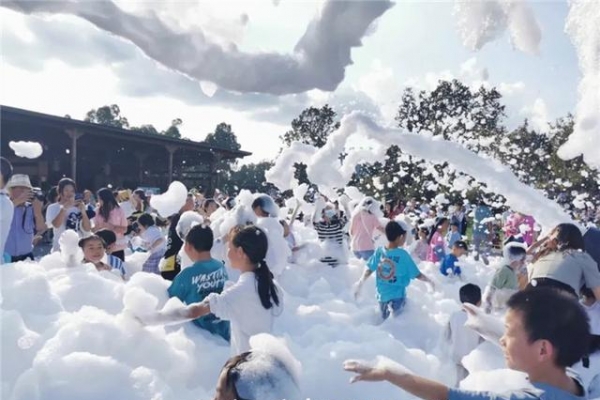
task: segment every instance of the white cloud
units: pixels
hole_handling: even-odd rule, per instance
[[[392,121],[394,117],[401,98],[402,90],[400,83],[397,80],[391,67],[384,66],[379,59],[372,61],[371,68],[366,74],[359,78],[358,82],[357,89],[365,93],[374,103],[378,105],[381,110],[382,117],[387,121]]]
[[[549,128],[549,124],[550,120],[548,108],[545,102],[542,98],[536,98],[536,99],[531,107],[526,106],[521,110],[521,114],[528,118],[530,123],[531,127],[539,132],[544,133],[548,132]]]
[[[201,28],[185,33],[173,28],[154,13],[136,14],[125,12],[111,1],[95,2],[82,1],[62,2],[25,2],[12,0],[1,2],[2,6],[26,13],[37,13],[72,14],[84,19],[99,28],[130,41],[140,48],[145,54],[166,66],[199,80],[211,81],[223,88],[243,92],[255,92],[277,94],[298,93],[315,88],[326,90],[334,90],[344,78],[346,66],[351,63],[350,50],[361,45],[361,39],[367,32],[371,24],[392,6],[391,1],[351,1],[345,2],[328,0],[324,3],[320,13],[312,20],[290,54],[283,54],[272,52],[254,53],[240,52],[235,45],[223,47],[211,40]]]

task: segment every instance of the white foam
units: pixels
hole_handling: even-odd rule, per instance
[[[168,217],[179,212],[182,207],[184,206],[187,199],[188,191],[184,184],[178,181],[173,181],[169,186],[168,190],[165,193],[157,195],[153,195],[150,200],[150,205],[163,217]]]
[[[26,141],[9,141],[9,146],[14,152],[16,156],[31,159],[35,159],[41,156],[43,152],[43,148],[40,144],[36,142]]]

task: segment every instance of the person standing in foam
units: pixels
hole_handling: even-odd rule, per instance
[[[256,226],[260,228],[266,233],[268,241],[268,250],[265,260],[274,275],[279,276],[283,271],[287,262],[288,257],[291,255],[291,251],[284,236],[284,230],[278,219],[279,209],[271,197],[265,194],[260,194],[254,200],[251,207],[257,217]]]
[[[240,270],[241,274],[237,282],[224,290],[221,294],[213,293],[209,294],[203,302],[189,305],[180,316],[187,318],[199,318],[210,313],[221,319],[231,321],[231,355],[237,355],[250,350],[250,337],[260,333],[271,333],[275,317],[281,314],[283,293],[274,280],[268,265],[265,260],[268,248],[268,241],[264,232],[256,226],[246,226],[235,233],[229,243],[227,256],[233,268]]]
[[[356,211],[352,216],[350,224],[351,248],[355,256],[359,259],[366,261],[375,253],[375,244],[373,238],[374,231],[377,230],[384,233],[385,231],[372,209],[378,205],[372,197],[365,197],[360,203]]]
[[[4,250],[6,241],[11,227],[14,211],[14,206],[5,187],[12,175],[13,169],[11,164],[5,157],[0,157],[0,264],[4,263]]]
[[[447,252],[445,239],[444,239],[448,231],[449,225],[449,221],[446,217],[441,217],[436,220],[436,222],[431,231],[428,240],[429,247],[427,257],[427,261],[437,263],[444,258]]]
[[[511,242],[504,246],[503,252],[504,258],[504,263],[495,273],[490,284],[486,287],[484,295],[484,304],[485,312],[489,313],[493,310],[504,310],[506,302],[515,292],[519,290],[518,275],[523,267],[526,256],[526,250],[523,243],[517,242]]]

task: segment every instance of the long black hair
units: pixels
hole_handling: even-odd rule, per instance
[[[444,217],[440,217],[436,219],[435,225],[434,225],[429,233],[428,240],[428,244],[430,244],[432,239],[434,235],[443,224],[447,221],[448,221],[448,218]]]
[[[142,212],[146,211],[149,207],[149,206],[146,194],[143,189],[137,189],[132,193],[137,195],[142,203]]]
[[[99,213],[105,221],[109,221],[110,214],[113,209],[119,208],[118,202],[116,200],[111,190],[107,188],[100,188],[97,193],[98,198],[102,201],[102,204],[99,208]]]
[[[569,223],[562,223],[557,226],[557,248],[559,251],[570,250],[578,250],[585,251],[585,246],[583,236],[580,229],[576,225]]]
[[[260,228],[250,225],[240,229],[233,237],[231,243],[236,247],[241,247],[243,251],[252,263],[256,265],[255,273],[259,297],[264,308],[269,309],[276,305],[280,304],[277,287],[274,285],[273,276],[265,260],[268,248],[268,241],[265,233]]]

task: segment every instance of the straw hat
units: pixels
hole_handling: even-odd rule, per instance
[[[127,189],[128,190],[124,190],[118,191],[118,196],[120,201],[127,201],[130,199],[131,195],[131,190]]]
[[[24,174],[14,174],[11,178],[6,186],[7,188],[8,189],[16,187],[25,187],[31,190],[33,189],[28,175]]]

